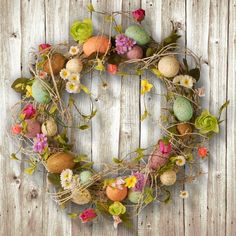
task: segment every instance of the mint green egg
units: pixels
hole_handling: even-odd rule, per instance
[[[131,38],[136,41],[137,44],[140,45],[145,45],[150,42],[150,37],[146,31],[140,26],[136,25],[132,25],[130,26],[126,29],[125,34],[127,37]]]
[[[39,81],[41,80],[35,79],[32,86],[32,95],[36,102],[46,104],[50,102],[51,100],[50,94],[49,93],[45,87],[44,87],[43,83],[46,83],[44,82]]]
[[[140,200],[142,197],[142,192],[138,191],[134,191],[130,190],[128,196],[129,201],[135,204],[137,204]]]
[[[85,184],[89,182],[91,179],[92,175],[93,175],[91,171],[82,171],[79,175],[81,184]]]
[[[183,122],[188,121],[192,118],[193,113],[193,109],[191,103],[187,99],[182,97],[178,97],[174,102],[173,107],[174,114],[177,118],[178,120]]]

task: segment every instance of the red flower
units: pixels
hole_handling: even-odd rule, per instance
[[[13,134],[20,134],[22,130],[22,128],[20,124],[16,124],[12,126],[11,130]]]
[[[107,67],[107,71],[111,74],[115,75],[116,74],[118,70],[118,66],[114,64],[108,64]]]
[[[208,154],[208,149],[205,147],[199,147],[198,150],[198,154],[201,158],[205,158]]]
[[[39,47],[39,52],[46,51],[46,49],[50,49],[51,47],[51,45],[49,44],[40,44]]]
[[[144,10],[140,8],[141,9],[138,9],[132,12],[132,15],[135,20],[139,22],[141,22],[145,17],[145,10]]]
[[[168,142],[163,140],[160,140],[159,143],[159,148],[162,154],[169,154],[171,152],[172,148],[171,143]]]
[[[32,104],[30,104],[26,105],[23,109],[22,114],[23,114],[25,119],[31,119],[36,114],[36,110],[33,106]]]
[[[85,223],[90,221],[97,217],[97,215],[94,209],[90,208],[85,210],[79,215],[80,220],[81,218],[82,223]]]

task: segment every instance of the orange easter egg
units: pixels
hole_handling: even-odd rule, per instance
[[[111,45],[110,41],[109,40],[106,36],[95,36],[90,38],[84,43],[83,48],[84,55],[88,57],[94,53],[99,53],[103,54],[107,52],[109,49]]]
[[[123,188],[121,189],[116,188],[109,186],[107,186],[106,190],[106,194],[109,199],[113,201],[121,201],[125,199],[127,195],[128,191],[127,187],[123,186]]]

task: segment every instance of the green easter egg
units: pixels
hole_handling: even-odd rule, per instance
[[[189,121],[192,117],[193,113],[193,109],[191,104],[187,99],[182,97],[178,97],[174,102],[173,109],[174,113],[178,120],[183,122],[185,121]]]
[[[130,26],[126,29],[125,34],[127,37],[131,38],[136,41],[137,44],[140,45],[144,45],[150,42],[150,37],[146,31],[141,27],[137,25],[132,25]]]
[[[49,93],[45,87],[44,88],[43,82],[42,82],[39,80],[35,79],[32,86],[32,95],[36,102],[41,103],[47,104],[48,103],[51,101],[51,98]]]
[[[135,204],[137,204],[140,200],[142,196],[142,192],[138,191],[134,191],[130,190],[128,196],[129,201]]]
[[[82,171],[79,175],[81,184],[85,184],[89,182],[91,179],[92,175],[93,175],[91,171]]]

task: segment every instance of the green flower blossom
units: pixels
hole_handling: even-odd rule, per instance
[[[200,133],[205,134],[210,133],[208,132],[213,132],[218,133],[219,131],[219,126],[217,118],[209,113],[209,111],[205,110],[204,110],[200,116],[196,118],[195,123],[195,127],[200,130]]]
[[[91,37],[93,32],[93,28],[91,19],[85,19],[82,21],[75,21],[72,25],[70,31],[71,36],[72,36],[75,41],[79,41],[79,43],[83,43],[84,42],[89,38]]]
[[[126,207],[121,203],[117,201],[115,202],[111,205],[109,207],[109,212],[111,215],[118,216],[125,213],[126,211]]]

